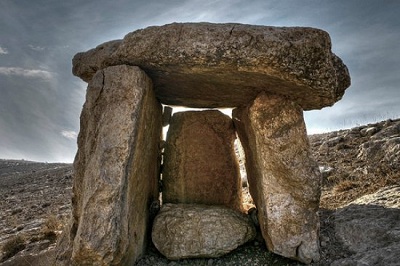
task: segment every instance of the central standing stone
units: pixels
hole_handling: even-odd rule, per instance
[[[192,203],[214,205],[223,205],[237,210],[241,210],[241,185],[238,164],[234,151],[234,141],[236,137],[232,120],[227,116],[218,111],[192,111],[176,113],[172,116],[167,138],[167,145],[165,151],[163,177],[163,203]]]

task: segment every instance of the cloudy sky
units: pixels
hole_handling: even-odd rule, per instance
[[[79,130],[79,117],[85,95],[86,84],[71,74],[71,58],[78,52],[87,50],[112,39],[120,39],[129,32],[152,25],[161,25],[173,22],[232,22],[276,26],[309,26],[326,30],[331,36],[334,53],[341,57],[350,70],[352,84],[341,101],[331,107],[316,111],[306,112],[305,117],[309,133],[328,131],[400,116],[400,74],[399,70],[400,56],[400,1],[360,0],[208,0],[171,0],[167,1],[139,0],[98,0],[94,1],[68,0],[0,0],[0,158],[11,158],[53,162],[57,161],[72,162],[76,152],[76,137]]]

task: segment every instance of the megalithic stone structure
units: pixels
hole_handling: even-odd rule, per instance
[[[304,121],[302,109],[295,103],[281,96],[261,93],[249,106],[233,110],[233,119],[246,155],[246,168],[250,191],[258,211],[258,218],[263,236],[269,249],[274,252],[283,256],[296,259],[306,263],[319,260],[319,222],[318,213],[320,194],[320,174],[318,166],[312,158]]]
[[[146,244],[149,227],[149,207],[153,201],[158,199],[159,143],[161,139],[161,105],[155,98],[151,81],[144,72],[137,67],[121,65],[106,68],[97,72],[89,84],[85,103],[81,117],[81,129],[78,139],[79,149],[74,162],[73,205],[73,219],[69,230],[59,244],[61,247],[57,255],[58,264],[73,265],[130,265],[143,254]]]
[[[299,27],[273,27],[236,24],[188,23],[175,23],[138,30],[125,36],[123,40],[110,41],[86,52],[77,54],[73,60],[73,73],[90,84],[81,117],[81,129],[78,140],[78,152],[74,163],[73,218],[58,244],[57,264],[88,265],[112,265],[131,264],[139,258],[144,251],[149,234],[151,206],[158,198],[158,184],[161,171],[159,146],[162,125],[168,125],[170,114],[165,112],[163,123],[161,105],[179,105],[198,108],[213,108],[228,107],[235,108],[233,116],[235,125],[245,150],[250,190],[256,204],[263,236],[270,251],[307,263],[319,260],[319,230],[318,209],[320,184],[318,170],[310,154],[302,112],[332,105],[339,100],[350,85],[350,77],[346,66],[331,50],[331,43],[328,33],[319,29]],[[181,166],[172,155],[164,158],[165,165]],[[228,206],[235,209],[238,192],[233,190]],[[198,170],[195,160],[185,174]],[[172,181],[164,196],[175,189]],[[198,197],[201,202],[207,197],[207,193]],[[218,200],[213,199],[207,204],[216,204]],[[225,183],[220,176],[215,182]],[[180,201],[184,201],[181,196],[172,201]]]

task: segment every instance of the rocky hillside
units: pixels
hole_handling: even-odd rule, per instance
[[[323,176],[323,192],[321,202],[321,208],[334,209],[352,201],[363,195],[375,192],[380,188],[392,185],[399,184],[400,154],[400,119],[396,120],[388,120],[373,124],[357,127],[351,129],[310,136],[310,140],[314,156],[318,162]]]
[[[320,208],[321,226],[321,244],[322,258],[321,265],[400,265],[395,254],[400,254],[400,131],[400,118],[361,126],[350,129],[323,134],[313,135],[309,137],[315,159],[318,161],[322,175],[322,192]]]
[[[320,166],[323,178],[323,188],[321,202],[321,261],[313,265],[355,265],[362,262],[366,265],[398,265],[396,254],[400,253],[400,118],[358,127],[352,129],[310,136],[310,141],[314,155]],[[51,164],[20,161],[0,160],[0,265],[48,265],[54,255],[54,245],[70,212],[70,202],[72,182],[72,166],[67,164]],[[151,248],[146,256],[139,261],[136,265],[297,265],[297,263],[266,252],[264,244],[258,239],[219,259],[201,259],[172,262],[167,260]]]

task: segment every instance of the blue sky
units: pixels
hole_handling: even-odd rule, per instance
[[[306,26],[320,28],[330,33],[334,51],[348,67],[352,78],[352,84],[341,101],[331,107],[304,113],[309,133],[333,130],[400,116],[400,75],[399,71],[400,55],[400,1],[358,0],[281,0],[277,1],[259,0],[222,0],[206,1],[202,0],[142,1],[114,0],[81,1],[73,0],[62,1],[54,0],[0,0],[0,158],[10,158],[52,162],[57,161],[72,162],[76,152],[76,137],[79,130],[79,116],[85,96],[86,83],[71,74],[71,58],[78,52],[85,51],[109,40],[120,39],[129,32],[152,25],[161,25],[173,22],[231,22],[275,26]]]

